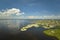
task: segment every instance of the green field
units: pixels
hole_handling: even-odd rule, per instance
[[[44,33],[50,36],[55,36],[56,37],[60,40],[60,29],[48,29],[50,30],[45,30]]]

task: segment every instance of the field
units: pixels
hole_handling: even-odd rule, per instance
[[[50,36],[55,36],[56,37],[60,40],[60,29],[48,29],[50,30],[45,30],[44,33]]]

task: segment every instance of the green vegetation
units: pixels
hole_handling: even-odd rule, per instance
[[[27,31],[27,29],[34,27],[40,27],[38,28],[42,27],[46,29],[55,28],[60,28],[60,21],[58,20],[36,20],[31,23],[33,24],[28,24],[28,25],[21,28],[21,31]],[[31,21],[32,21],[32,20],[31,19]]]
[[[41,27],[46,28],[44,29],[49,29],[44,31],[43,31],[46,35],[58,37],[57,38],[60,40],[60,20],[34,20],[36,21],[32,22],[33,23],[21,28],[21,31],[27,31],[27,29],[34,27],[40,28]]]
[[[55,36],[56,37],[60,40],[60,29],[48,29],[50,30],[45,30],[44,33],[50,36]]]

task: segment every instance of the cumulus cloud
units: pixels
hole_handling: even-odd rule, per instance
[[[11,16],[16,15],[14,16],[19,16],[25,13],[20,11],[22,10],[15,8],[10,8],[12,9],[8,9],[0,11],[0,16]]]

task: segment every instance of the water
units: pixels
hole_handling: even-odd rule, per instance
[[[51,37],[44,34],[43,32],[45,29],[41,27],[42,28],[31,28],[24,32],[21,32],[20,29],[25,26],[29,24],[34,23],[33,20],[30,20],[26,19],[24,20],[0,20],[0,39],[13,40],[58,40],[54,37]],[[36,21],[35,19],[34,21]]]
[[[10,31],[8,32],[13,33],[18,33],[20,30],[19,29],[24,26],[30,24],[28,23],[31,23],[26,20],[0,20],[0,29],[5,31],[6,32]]]

